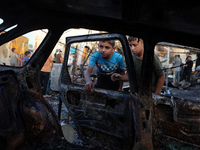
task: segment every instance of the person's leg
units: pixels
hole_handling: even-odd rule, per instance
[[[186,80],[186,70],[184,68],[183,76],[183,80],[187,81]]]
[[[180,81],[180,71],[177,71],[177,85]]]
[[[43,95],[46,95],[48,82],[49,80],[49,74],[51,73],[47,72],[43,72],[44,76],[44,88]]]
[[[44,79],[43,72],[41,70],[39,76],[40,84],[42,92],[43,94],[44,85],[44,81],[43,83]]]
[[[47,85],[47,91],[46,89],[47,93],[50,89],[50,83],[51,75],[51,71],[49,74],[49,79]]]
[[[179,84],[178,83],[178,73],[179,72],[175,71],[175,85]]]
[[[190,82],[191,71],[188,71],[187,76],[187,82]]]

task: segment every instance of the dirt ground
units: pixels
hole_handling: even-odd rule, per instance
[[[197,86],[190,87],[186,89],[170,88],[168,89],[170,90],[172,95],[176,97],[177,97],[190,100],[199,101],[200,103],[200,85],[195,85]]]

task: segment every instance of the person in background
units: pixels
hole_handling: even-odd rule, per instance
[[[179,57],[178,59],[178,55],[175,55],[175,60],[174,58],[172,67],[174,67],[173,70],[174,72],[175,70],[175,85],[179,85],[178,84],[180,80],[180,69],[181,61]]]
[[[124,68],[125,66],[124,61],[122,55],[116,52],[115,51],[115,40],[106,40],[104,41],[100,41],[99,44],[99,51],[96,52],[91,55],[90,61],[87,69],[84,73],[84,74],[86,81],[85,88],[85,92],[91,94],[94,89],[94,84],[91,79],[90,76],[94,67],[96,66],[98,68],[96,69],[97,75],[97,83],[95,84],[95,88],[101,88],[105,89],[118,91],[122,91],[122,88],[123,82],[117,81],[112,81],[111,79],[111,75],[114,73],[124,74]]]
[[[30,51],[26,51],[25,54],[25,56],[22,60],[22,65],[25,65],[29,60],[30,59],[31,53]]]
[[[18,56],[17,53],[16,55],[17,49],[15,48],[13,48],[11,49],[12,53],[10,55],[10,65],[13,66],[18,66],[18,64],[17,60],[22,61]]]
[[[143,39],[137,37],[133,37],[131,35],[128,39],[129,44],[132,51],[133,55],[132,55],[136,72],[137,79],[139,84],[141,72],[142,66],[143,57],[144,53],[144,43]],[[164,71],[162,70],[162,66],[158,57],[155,53],[154,55],[153,66],[155,70],[154,72],[153,70],[152,81],[153,87],[152,91],[156,93],[160,93],[161,90],[164,83],[165,79]],[[117,73],[114,73],[111,77],[112,80],[114,81],[118,80],[127,81],[129,80],[128,75],[128,71],[125,75],[121,75]]]
[[[49,81],[50,73],[52,69],[53,65],[53,59],[52,55],[50,55],[44,65],[40,72],[40,85],[41,83],[43,97],[50,97],[50,95],[47,95],[47,90]]]
[[[180,57],[180,55],[178,55],[178,59],[179,58],[181,63],[180,70],[181,72],[183,70],[183,66],[181,65],[183,65],[182,60]]]
[[[180,55],[177,55],[181,62],[182,64],[182,58],[181,60]]]
[[[186,62],[183,75],[183,79],[187,82],[190,82],[190,78],[192,70],[193,65],[193,61],[190,59],[192,59],[191,56],[186,57],[188,58],[187,62]]]
[[[190,57],[190,53],[188,51],[186,54],[185,64],[188,60],[189,55]]]
[[[58,55],[59,49],[56,49],[56,53],[55,51],[53,61],[55,64],[56,58],[57,53]]]
[[[56,54],[56,58],[55,63],[62,63],[63,62],[62,51],[60,49],[58,54]]]

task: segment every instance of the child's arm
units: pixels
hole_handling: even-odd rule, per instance
[[[24,65],[25,61],[24,59],[22,62],[22,65]]]
[[[155,93],[159,94],[163,86],[165,79],[165,75],[161,75],[158,79],[158,80]]]
[[[19,58],[19,57],[18,55],[17,60],[21,61],[23,60]]]
[[[123,80],[120,80],[120,83],[118,91],[122,91],[123,84]],[[121,76],[124,76],[125,72],[123,68],[120,73]]]
[[[130,80],[128,78],[128,72],[124,75],[120,75],[122,74],[115,73],[111,76],[111,80],[114,81],[119,80],[126,81]]]
[[[87,70],[84,72],[84,76],[86,81],[85,88],[85,92],[89,93],[90,94],[94,89],[94,85],[90,78],[91,73],[93,69],[93,67],[92,66],[88,66]]]

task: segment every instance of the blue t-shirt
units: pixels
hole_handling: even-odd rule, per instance
[[[26,56],[21,60],[24,61],[25,59],[24,65],[28,62],[30,58]]]
[[[94,53],[93,53],[90,59],[89,65],[87,66],[92,66],[93,68],[96,64],[97,68],[97,82],[95,86],[96,87],[113,90],[118,90],[119,86],[119,81],[117,81],[113,82],[111,79],[111,75],[114,73],[120,73],[120,69],[121,70],[125,68],[124,60],[122,55],[114,51],[112,56],[109,60],[105,60],[101,55],[99,51],[98,51]]]

